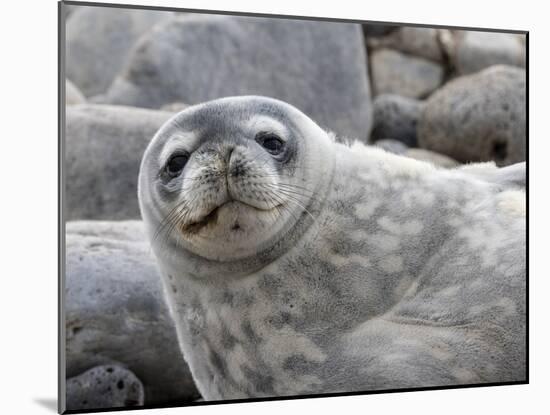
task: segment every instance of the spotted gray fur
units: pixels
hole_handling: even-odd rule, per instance
[[[525,163],[501,169],[486,164],[442,171],[427,163],[408,159],[357,143],[340,144],[298,110],[280,101],[259,97],[237,97],[214,101],[184,110],[162,127],[145,152],[139,179],[140,207],[163,275],[168,301],[177,325],[180,344],[201,393],[206,400],[512,381],[525,381],[525,276],[526,270]],[[292,153],[285,162],[277,162],[253,139],[259,129],[281,128]],[[163,152],[172,145],[187,146],[191,156],[179,179],[169,186],[162,182]],[[226,194],[227,186],[239,189],[231,196],[238,204],[218,208],[207,200]],[[218,214],[193,234],[185,225],[210,215],[212,207]],[[253,191],[254,182],[274,179],[268,187],[279,196]],[[177,202],[185,205],[174,219],[169,216]],[[233,229],[225,218],[243,223],[239,229]],[[271,206],[275,196],[284,208]],[[241,166],[238,176],[231,173],[236,165]],[[212,175],[208,181],[196,172]]]

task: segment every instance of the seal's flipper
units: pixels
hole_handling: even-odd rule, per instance
[[[504,186],[509,187],[513,186],[520,187],[525,189],[526,185],[526,162],[521,162],[500,169],[496,172],[495,176],[498,183]]]
[[[493,163],[479,163],[468,165],[458,169],[481,180],[496,184],[502,187],[502,189],[518,188],[525,189],[526,185],[526,161],[501,168],[496,167]]]

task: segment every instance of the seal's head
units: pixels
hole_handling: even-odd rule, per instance
[[[225,272],[232,270],[236,272],[252,271],[283,251],[284,241],[298,228],[305,225],[313,207],[332,172],[333,157],[329,148],[331,141],[327,134],[311,120],[295,108],[283,102],[268,98],[251,96],[225,98],[190,107],[177,114],[161,127],[145,152],[141,167],[139,181],[139,197],[142,216],[147,226],[156,253],[179,268],[176,262],[184,261],[188,270],[199,275],[204,272],[205,264],[212,270],[211,262],[223,263]]]

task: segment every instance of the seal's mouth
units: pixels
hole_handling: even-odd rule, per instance
[[[209,225],[215,225],[217,222],[219,209],[230,202],[226,202],[221,205],[216,207],[205,216],[198,221],[185,224],[181,226],[181,229],[184,233],[195,234],[201,231],[200,230]]]
[[[275,209],[278,205],[271,209],[262,209],[244,202],[231,199],[212,209],[208,214],[207,214],[197,221],[191,222],[180,226],[181,231],[188,234],[196,234],[208,226],[213,226],[217,225],[220,211],[223,208],[231,205],[236,206],[245,206],[259,212]],[[238,221],[235,221],[231,226],[231,231],[238,231],[242,230]]]

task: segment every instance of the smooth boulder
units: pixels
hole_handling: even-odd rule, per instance
[[[174,113],[168,112],[118,106],[87,104],[68,107],[66,114],[65,160],[65,212],[68,220],[83,219],[98,219],[115,220],[140,218],[137,196],[137,179],[142,156],[146,147],[158,129]]]
[[[439,64],[426,59],[405,54],[394,50],[382,48],[374,51],[370,54],[371,66],[371,71],[373,90],[374,95],[378,95],[386,93],[400,95],[412,98],[423,98],[427,96],[442,84],[444,76],[444,72],[443,67]]]
[[[419,116],[423,105],[422,101],[393,94],[383,94],[377,96],[373,102],[373,127],[371,133],[370,141],[374,142],[381,139],[385,139],[389,138],[398,140],[410,147],[416,146],[417,142],[417,136],[416,129]]]
[[[145,386],[145,404],[157,404],[190,400],[199,397],[189,370],[180,351],[174,324],[165,301],[162,283],[141,221],[78,221],[66,223],[66,263],[65,294],[67,377],[73,377],[94,366],[119,363],[134,373]]]
[[[141,35],[150,29],[157,23],[172,17],[173,12],[146,10],[138,10],[104,7],[74,6],[71,10],[71,14],[66,23],[66,74],[82,91],[87,97],[104,92],[108,88],[116,74],[121,70],[134,44]]]
[[[370,49],[374,49],[387,48],[424,58],[437,62],[443,62],[445,58],[444,53],[439,40],[439,30],[434,28],[425,28],[404,26],[384,36],[369,38],[367,43]]]
[[[265,18],[203,15],[178,17],[157,26],[139,41],[128,60],[127,64],[118,76],[107,93],[97,98],[97,102],[155,108],[174,102],[183,102],[190,105],[226,96],[247,95],[261,95],[283,100],[297,107],[324,127],[340,135],[367,140],[371,122],[371,109],[367,59],[361,26],[356,24]]]
[[[484,161],[494,160],[497,165],[507,165],[526,160],[526,74],[524,69],[498,65],[474,74],[460,77],[448,83],[429,98],[420,116],[417,129],[419,146],[423,148],[447,155],[461,162]]]
[[[140,380],[130,371],[118,365],[101,365],[88,370],[81,374],[67,380],[66,387],[66,406],[67,410],[86,410],[129,407],[144,406],[144,389]]]
[[[526,62],[525,35],[521,35],[509,33],[502,33],[475,31],[453,31],[444,44],[446,48],[451,64],[458,75],[474,73],[491,66],[499,64],[511,65],[525,68]]]

